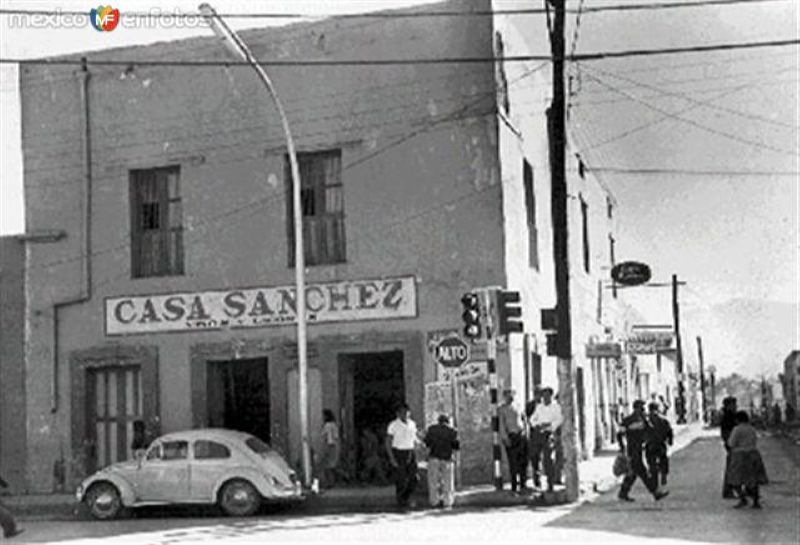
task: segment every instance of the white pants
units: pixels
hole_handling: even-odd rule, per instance
[[[429,498],[431,506],[436,506],[441,502],[446,507],[452,507],[454,503],[454,465],[453,461],[443,460],[435,458],[428,458],[427,472],[428,480]]]

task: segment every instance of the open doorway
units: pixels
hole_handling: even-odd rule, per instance
[[[341,398],[342,460],[344,469],[356,481],[369,484],[384,484],[381,475],[389,474],[383,446],[387,424],[393,419],[397,406],[405,400],[404,364],[402,351],[350,354],[339,355]]]
[[[219,427],[247,432],[269,443],[271,433],[270,424],[271,420],[270,409],[270,390],[268,370],[268,362],[266,358],[256,358],[225,361],[208,361],[207,384],[207,404],[208,426]]]

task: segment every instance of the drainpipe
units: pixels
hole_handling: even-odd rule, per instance
[[[78,295],[55,303],[53,307],[53,345],[51,397],[51,413],[55,414],[60,406],[60,394],[59,379],[60,363],[59,356],[60,348],[59,335],[60,325],[59,314],[60,310],[66,307],[87,302],[91,299],[92,290],[91,269],[91,233],[93,172],[92,167],[92,148],[89,93],[90,76],[86,57],[83,57],[79,79],[80,98],[82,114],[82,125],[81,138],[84,158],[84,189],[82,202],[83,234],[81,268],[81,287]]]

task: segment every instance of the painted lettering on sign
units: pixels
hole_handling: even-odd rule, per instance
[[[259,327],[292,324],[296,319],[296,293],[293,287],[257,288],[110,298],[106,300],[106,334],[113,335],[136,333],[215,329],[230,327]],[[417,313],[415,277],[402,277],[376,280],[362,280],[314,284],[306,286],[306,305],[308,322],[313,323],[416,317]]]

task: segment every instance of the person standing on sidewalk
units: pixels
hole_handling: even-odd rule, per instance
[[[541,455],[544,447],[545,439],[545,434],[532,426],[529,426],[528,441],[528,456],[530,461],[533,485],[537,489],[541,488]],[[526,404],[525,413],[526,421],[529,423],[537,407],[541,402],[541,387],[537,385],[534,390],[533,399]]]
[[[618,496],[621,501],[635,501],[629,495],[631,489],[637,478],[641,479],[656,501],[668,496],[668,492],[659,489],[658,485],[651,476],[644,464],[643,457],[643,449],[646,437],[649,432],[649,425],[644,412],[644,400],[636,400],[633,404],[633,412],[622,421],[618,439],[621,451],[626,453],[630,461],[630,470],[623,480]]]
[[[734,493],[734,488],[728,481],[729,470],[731,457],[730,452],[730,448],[728,445],[728,440],[736,423],[737,401],[735,397],[729,396],[724,398],[720,423],[720,432],[723,445],[726,450],[726,460],[722,494],[724,499],[733,499],[736,497]]]
[[[415,454],[415,447],[419,441],[416,423],[410,417],[410,410],[407,404],[403,403],[396,410],[396,419],[389,424],[385,443],[389,461],[394,469],[396,490],[396,500],[398,508],[405,509],[410,507],[410,498],[415,490],[418,483],[418,469]]]
[[[4,538],[8,539],[16,536],[22,533],[24,530],[18,527],[14,518],[10,512],[0,500],[0,527],[2,527]],[[0,488],[7,488],[8,486],[7,482],[0,476]]]
[[[543,465],[548,482],[548,490],[552,491],[555,484],[559,479],[557,463],[553,458],[557,447],[555,443],[557,437],[556,433],[563,421],[563,415],[559,404],[553,400],[553,392],[552,388],[547,387],[542,390],[542,402],[538,404],[530,420],[532,433],[541,433]]]
[[[520,414],[514,406],[514,390],[507,389],[503,391],[504,403],[498,408],[499,424],[499,433],[500,439],[505,448],[508,461],[512,493],[525,491],[527,477],[526,473],[527,459],[526,447]]]
[[[734,507],[739,509],[748,505],[747,498],[748,496],[753,500],[752,508],[761,509],[759,489],[760,485],[767,484],[768,480],[765,467],[760,453],[757,447],[757,432],[751,424],[747,411],[738,411],[735,416],[737,424],[730,435],[727,442],[730,452],[730,462],[726,479],[738,493],[739,501]]]
[[[438,417],[438,423],[430,426],[426,432],[424,442],[428,448],[428,483],[430,506],[449,509],[453,507],[454,501],[454,471],[453,452],[459,449],[459,443],[456,430],[449,425],[449,417],[443,414]]]
[[[645,455],[647,463],[653,482],[662,486],[666,486],[669,468],[668,445],[672,446],[674,437],[672,428],[668,420],[660,416],[659,412],[661,408],[658,402],[652,402],[648,405],[649,413],[647,416],[650,425],[645,440]]]

